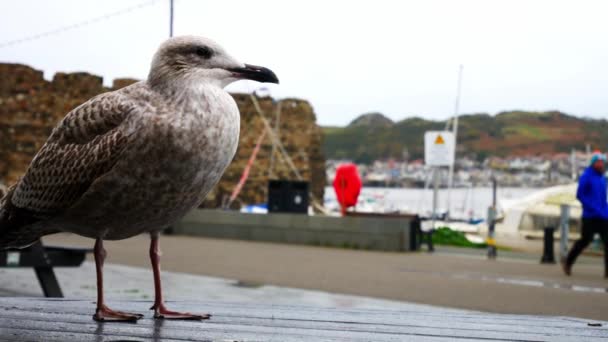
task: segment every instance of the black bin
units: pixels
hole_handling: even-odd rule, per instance
[[[309,200],[309,182],[303,181],[270,180],[268,184],[268,211],[272,212],[301,213],[306,214],[308,213]]]

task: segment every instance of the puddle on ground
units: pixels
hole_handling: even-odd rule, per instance
[[[241,280],[239,280],[234,283],[231,284],[232,286],[244,288],[259,288],[263,286],[264,284],[251,281]]]
[[[608,293],[608,288],[566,284],[536,280],[517,278],[511,278],[495,276],[490,276],[473,273],[461,273],[457,274],[448,272],[433,271],[429,271],[401,268],[403,269],[398,269],[403,272],[422,273],[455,279],[476,280],[515,285],[546,288],[563,289],[577,292],[594,293]]]

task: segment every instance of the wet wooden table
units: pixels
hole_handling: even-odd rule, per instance
[[[150,301],[121,301],[109,303],[113,309],[145,313],[146,317],[136,323],[97,323],[90,318],[94,307],[93,301],[40,298],[0,298],[0,341],[225,341],[450,341],[454,340],[489,341],[608,341],[608,322],[604,322],[566,317],[554,317],[494,314],[438,309],[431,308],[427,311],[407,311],[336,309],[322,309],[313,307],[237,304],[210,302],[170,302],[170,308],[195,312],[203,311],[212,313],[213,317],[206,321],[172,321],[151,319]]]

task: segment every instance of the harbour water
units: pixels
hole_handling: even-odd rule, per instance
[[[389,188],[363,187],[357,210],[370,211],[400,211],[427,214],[432,210],[432,189],[408,188]],[[492,189],[488,186],[478,188],[457,188],[451,190],[451,212],[454,217],[485,217],[488,207],[492,201]],[[521,198],[541,189],[535,188],[526,188],[498,187],[497,192],[497,199],[499,207],[502,200],[509,200]],[[335,193],[333,187],[325,187],[325,205],[331,209],[332,205],[337,205]],[[438,203],[440,213],[447,210],[448,189],[440,189]]]

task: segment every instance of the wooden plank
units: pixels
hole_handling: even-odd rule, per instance
[[[80,342],[87,342],[120,341],[127,342],[144,341],[141,339],[134,340],[133,336],[123,335],[119,335],[101,334],[77,333],[71,332],[43,331],[39,330],[29,331],[21,329],[7,328],[0,328],[0,341],[17,341],[21,342],[26,341],[38,342],[43,341]],[[174,342],[181,342],[184,340],[168,339],[163,337],[161,341],[160,336],[157,338],[148,339],[153,341]]]
[[[608,341],[608,327],[604,321],[602,327],[589,327],[586,320],[563,317],[526,316],[479,313],[462,313],[439,309],[428,312],[410,312],[383,310],[345,310],[292,306],[277,306],[208,302],[171,302],[170,307],[180,310],[197,311],[202,309],[214,315],[211,320],[202,322],[153,320],[148,310],[150,303],[145,301],[114,302],[110,304],[117,309],[147,313],[147,317],[136,324],[114,323],[99,324],[91,319],[94,307],[92,301],[15,298],[0,298],[0,340],[13,340],[17,338],[45,340],[92,340],[99,341],[101,337],[116,340],[197,340],[275,341],[409,341],[444,341],[458,339],[496,341],[570,341],[574,340],[597,341]]]
[[[565,320],[561,317],[518,315],[500,315],[475,313],[465,314],[458,312],[442,311],[438,309],[432,312],[381,310],[359,310],[351,309],[346,311],[328,308],[323,309],[303,306],[274,306],[247,304],[203,302],[194,304],[181,302],[175,304],[190,311],[196,311],[200,310],[211,311],[216,315],[234,316],[234,312],[249,312],[251,318],[279,317],[291,320],[307,320],[314,321],[316,317],[330,315],[334,321],[345,321],[349,319],[360,320],[369,324],[420,324],[432,327],[442,326],[449,327],[456,325],[464,328],[468,323],[475,326],[487,324],[491,325],[498,322],[497,317],[499,317],[500,326],[506,328],[511,327],[515,329],[528,327],[536,329],[543,328],[550,328],[555,329],[566,328],[573,330],[584,328],[589,320],[581,320],[572,318]],[[93,305],[84,301],[79,301],[75,303],[61,301],[52,306],[59,307],[63,305],[65,309],[77,313],[92,313]],[[25,309],[37,301],[39,305],[33,305],[32,310],[44,310],[46,304],[39,299],[32,299],[21,309]],[[139,304],[148,305],[149,301],[131,301],[129,305]],[[117,305],[125,305],[123,301]],[[444,318],[449,317],[449,321]]]
[[[470,322],[477,324],[491,324],[497,321],[496,317],[500,317],[500,326],[512,326],[521,327],[530,326],[535,327],[544,326],[552,328],[566,327],[571,329],[583,326],[587,320],[571,319],[565,320],[560,317],[526,316],[518,315],[497,315],[487,314],[483,315],[476,313],[466,314],[449,312],[430,313],[415,311],[410,312],[404,311],[380,310],[352,310],[344,311],[336,309],[321,309],[308,307],[290,306],[270,306],[246,304],[222,303],[205,302],[192,304],[179,301],[176,305],[194,311],[201,308],[213,311],[217,314],[224,314],[229,316],[237,310],[254,313],[251,317],[266,317],[272,315],[294,320],[309,320],[321,311],[326,314],[330,314],[334,320],[353,318],[364,316],[365,321],[371,323],[377,322],[386,324],[403,322],[412,319],[418,322],[426,322],[432,320],[434,325],[444,322],[441,317],[449,316],[451,322],[461,325]],[[37,298],[35,299],[19,299],[13,304],[20,309],[44,312],[49,306],[69,312],[80,313],[91,312],[94,306],[91,302],[83,301],[53,301]],[[148,301],[132,301],[127,305],[148,305]],[[5,306],[11,302],[3,298]],[[118,303],[124,306],[125,302]]]
[[[461,325],[463,324],[458,324],[461,330],[472,330],[477,329],[490,330],[495,329],[492,331],[499,332],[511,332],[508,325],[503,328],[499,329],[488,325],[483,326],[475,325],[471,327],[465,327]],[[580,331],[580,328],[576,329],[570,328],[565,331],[560,331],[565,329],[559,328],[552,329],[557,333],[563,335],[568,333],[568,331],[572,332],[575,336],[586,336],[591,337],[594,335],[584,335],[584,331]],[[310,322],[318,326],[320,324],[327,323],[322,320],[310,319],[310,317],[318,317],[316,310],[311,313],[307,314],[308,320],[305,319],[301,321],[305,323]],[[79,311],[84,311],[81,313],[77,313],[79,318],[86,317],[86,321],[90,315],[91,309],[87,308]],[[233,315],[228,314],[226,318],[233,322],[238,322],[242,323],[239,316]],[[437,329],[440,328],[441,323],[446,324],[445,322],[439,322],[440,324],[433,323],[428,327]],[[422,321],[423,324],[410,324],[408,328],[417,328],[422,326],[426,323]],[[277,310],[272,310],[274,317],[280,317],[282,313]],[[299,319],[289,318],[287,320],[291,321],[290,324],[295,326],[294,321],[303,324],[297,320]],[[221,322],[224,317],[222,317],[217,312],[215,318]],[[530,326],[538,331],[542,332],[543,331],[542,327],[540,328],[537,326]],[[378,324],[386,328],[392,326],[389,324]],[[457,322],[450,322],[447,325],[455,326]],[[583,326],[583,322],[576,322],[577,326]],[[263,314],[259,317],[257,319],[263,320]],[[256,319],[256,317],[247,317],[251,320]],[[364,316],[369,319],[371,316],[369,314]],[[358,322],[345,322],[351,324],[355,324]],[[282,326],[280,322],[279,322],[274,325]],[[406,313],[401,316],[409,317]],[[220,310],[217,309],[212,311],[216,312]],[[263,325],[263,323],[254,323],[256,324]],[[370,323],[365,323],[366,325],[370,325]],[[434,324],[438,327],[433,327]],[[420,318],[416,320],[421,321]],[[245,324],[249,324],[246,321]],[[504,330],[505,327],[508,330]],[[581,330],[588,329],[586,328]],[[333,318],[334,320],[337,318]]]

